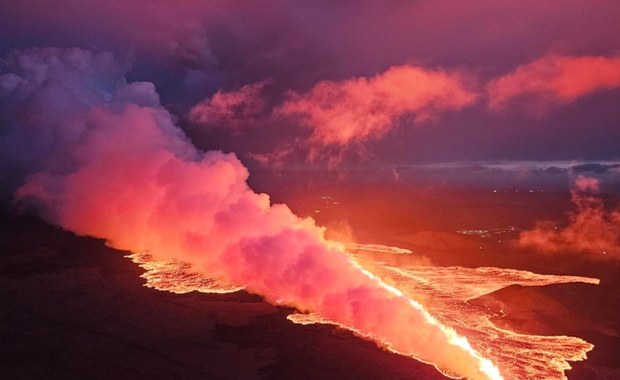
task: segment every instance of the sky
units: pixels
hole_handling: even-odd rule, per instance
[[[620,35],[617,23],[620,3],[612,0],[486,1],[318,1],[314,2],[198,1],[56,1],[0,1],[0,52],[4,72],[9,72],[10,62],[23,49],[48,47],[77,48],[93,52],[110,52],[128,80],[153,83],[164,107],[179,118],[179,124],[197,147],[235,153],[248,168],[281,169],[305,167],[335,170],[354,167],[407,167],[449,162],[462,169],[461,163],[562,162],[568,167],[592,163],[614,164],[620,157]],[[603,179],[613,183],[619,170],[612,167]]]

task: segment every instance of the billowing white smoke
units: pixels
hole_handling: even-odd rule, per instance
[[[477,379],[500,378],[494,367],[452,331],[442,326],[419,305],[353,263],[338,244],[325,241],[322,230],[310,219],[297,218],[284,204],[271,205],[268,195],[254,193],[246,183],[248,171],[234,155],[217,152],[202,152],[195,149],[174,122],[174,118],[160,105],[154,86],[149,83],[126,83],[122,76],[123,71],[107,53],[95,54],[77,49],[35,49],[13,54],[6,62],[5,73],[0,76],[3,154],[23,170],[20,174],[25,181],[16,192],[17,200],[35,203],[44,218],[78,234],[104,238],[115,248],[132,251],[148,251],[157,259],[175,258],[194,264],[198,269],[232,283],[240,284],[271,302],[289,305],[303,311],[314,311],[355,330],[399,352],[425,360],[455,374]]]

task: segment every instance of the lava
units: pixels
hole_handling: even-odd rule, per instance
[[[411,250],[403,248],[378,244],[367,244],[353,243],[349,243],[345,245],[347,250],[352,251],[356,251],[377,252],[381,253],[402,254],[409,254],[413,253]]]
[[[232,293],[243,289],[243,287],[226,283],[225,281],[207,276],[193,269],[192,265],[177,260],[159,261],[155,261],[151,255],[146,252],[142,252],[126,256],[146,271],[146,272],[140,276],[146,280],[145,286],[154,289],[180,294],[188,293],[194,291],[205,293],[220,293],[218,294]]]
[[[179,262],[187,263],[211,278],[203,281],[191,276],[193,282],[208,289],[215,278],[243,286],[249,292],[262,296],[267,302],[289,306],[304,312],[316,312],[345,326],[351,326],[402,353],[432,362],[441,368],[471,379],[500,379],[496,370],[462,338],[430,317],[425,308],[362,269],[345,252],[344,245],[326,240],[324,228],[317,226],[313,219],[297,217],[285,204],[273,204],[267,194],[254,192],[248,184],[249,171],[234,154],[199,150],[175,123],[176,119],[161,103],[154,84],[146,82],[127,82],[109,55],[97,55],[77,49],[30,49],[12,62],[13,77],[26,77],[30,79],[15,82],[7,118],[14,121],[14,145],[35,135],[45,136],[46,149],[28,149],[41,154],[33,158],[23,156],[23,181],[13,193],[17,202],[38,212],[43,219],[79,235],[105,239],[110,247],[131,252],[148,252],[158,260],[171,260],[179,269]],[[111,65],[106,83],[116,84],[105,87],[92,86],[90,65],[96,72]],[[66,109],[59,110],[53,91],[68,95]],[[32,126],[20,110],[28,105],[28,113],[40,116]],[[152,281],[160,283],[175,275],[173,270]]]
[[[481,364],[492,378],[500,379],[499,370],[505,379],[566,379],[565,371],[571,368],[568,362],[584,360],[593,345],[577,337],[561,336],[543,336],[517,333],[497,326],[491,320],[503,317],[503,310],[495,310],[468,302],[474,299],[512,285],[529,286],[544,286],[554,284],[571,283],[600,284],[598,279],[576,276],[542,275],[526,271],[488,267],[476,268],[421,266],[397,267],[378,261],[369,261],[351,253],[351,258],[365,275],[379,279],[385,288],[397,296],[407,297],[412,306],[422,311],[428,322],[440,326],[451,339],[479,358]],[[127,256],[147,271],[141,276],[147,280],[146,286],[160,290],[181,293],[196,291],[207,293],[227,293],[241,290],[242,287],[220,282],[193,269],[190,265],[176,261],[156,262],[146,253]],[[351,331],[357,335],[376,342],[390,351],[424,361],[409,353],[400,351],[388,342],[378,341],[378,337],[351,326],[338,322],[316,313],[293,313],[287,318],[296,324],[332,324]],[[401,252],[398,247],[356,244],[349,247],[350,251],[361,250],[370,251],[380,246],[382,252]],[[456,378],[460,377],[444,369],[436,363],[425,361],[433,365],[446,376]]]

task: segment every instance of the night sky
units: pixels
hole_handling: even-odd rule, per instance
[[[620,37],[617,21],[620,10],[618,1],[495,1],[329,2],[185,1],[181,4],[165,1],[100,2],[96,1],[3,1],[0,19],[0,56],[9,57],[18,49],[37,47],[77,47],[90,51],[111,51],[130,81],[153,82],[164,106],[180,118],[180,124],[199,148],[232,151],[250,168],[306,166],[335,169],[355,166],[412,165],[453,162],[562,161],[577,164],[620,160]],[[606,175],[611,182],[618,171]]]

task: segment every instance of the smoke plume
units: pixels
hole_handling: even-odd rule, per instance
[[[264,82],[243,86],[238,91],[219,92],[193,107],[190,114],[191,121],[197,124],[210,126],[219,125],[234,131],[243,126],[278,124],[289,129],[299,125],[302,130],[294,140],[295,152],[305,151],[308,161],[338,160],[346,150],[363,152],[365,143],[382,137],[398,127],[401,120],[408,118],[403,125],[437,119],[442,113],[460,110],[474,103],[478,97],[469,78],[460,72],[426,68],[412,65],[392,66],[386,71],[370,77],[355,77],[340,81],[321,81],[306,92],[289,91],[282,102],[274,106],[271,112],[265,112],[267,102],[262,93]],[[252,155],[256,159],[273,164],[290,155],[291,140],[287,140],[285,146],[279,146],[267,155]]]
[[[522,232],[519,239],[519,244],[524,247],[533,247],[547,253],[558,253],[570,254],[579,253],[591,260],[620,260],[620,210],[606,208],[604,202],[597,194],[599,190],[599,180],[592,178],[580,176],[576,181],[571,193],[573,203],[576,209],[568,215],[570,222],[567,227],[559,229],[550,222],[541,222],[532,230]]]
[[[10,174],[25,181],[16,191],[17,201],[35,206],[45,219],[77,234],[101,238],[117,249],[139,252],[147,251],[157,259],[174,258],[191,263],[199,270],[263,296],[269,302],[292,306],[303,312],[317,312],[394,350],[434,364],[446,371],[473,379],[501,378],[492,364],[471,348],[466,340],[438,322],[419,304],[381,281],[352,261],[340,244],[328,241],[312,219],[298,218],[285,204],[271,204],[268,195],[253,192],[247,185],[248,171],[234,155],[216,151],[202,152],[194,148],[159,101],[154,85],[142,82],[128,83],[123,79],[123,68],[107,53],[95,54],[77,49],[32,49],[13,53],[5,63],[4,72],[0,78],[3,116],[2,151],[19,164],[23,172]]]
[[[392,127],[399,117],[412,113],[418,121],[436,117],[439,113],[451,110],[458,110],[474,102],[477,97],[467,87],[464,80],[460,75],[439,70],[430,70],[414,66],[396,66],[372,78],[355,78],[339,82],[322,81],[305,94],[291,94],[289,99],[281,106],[278,112],[284,115],[299,115],[301,119],[312,131],[311,142],[320,144],[341,146],[357,141],[362,141],[382,136]]]
[[[571,103],[577,99],[598,91],[609,90],[620,87],[620,57],[616,56],[609,57],[601,56],[567,56],[549,55],[540,58],[530,63],[519,66],[513,71],[491,81],[488,85],[489,100],[488,105],[490,109],[501,109],[518,99],[531,99],[533,105],[537,103],[537,108],[545,108],[554,104]]]

